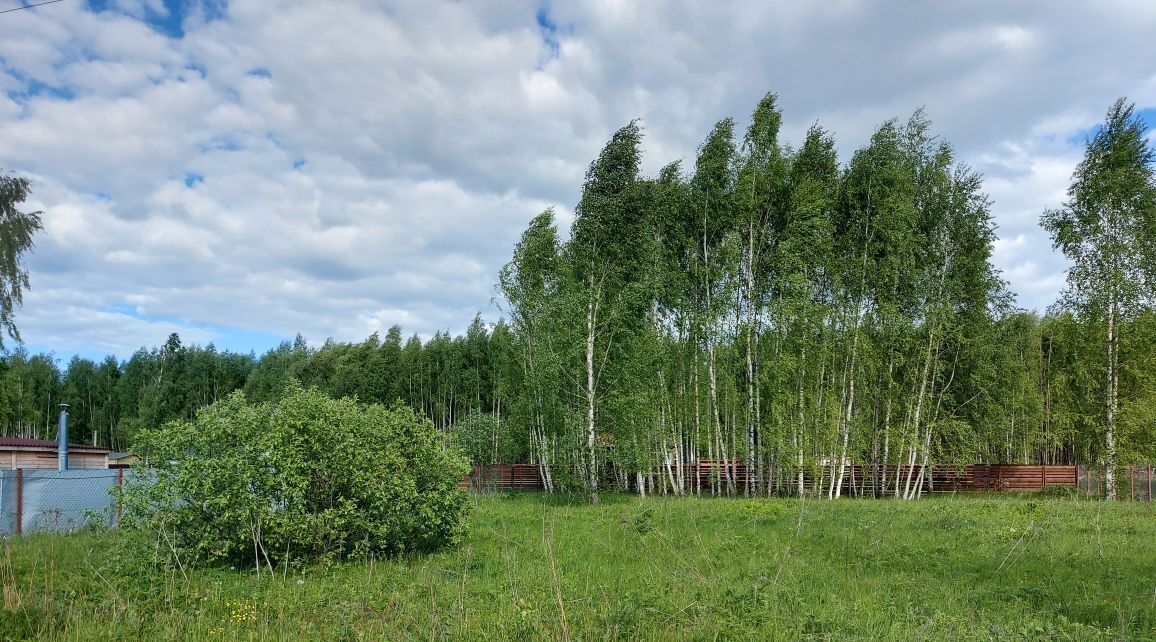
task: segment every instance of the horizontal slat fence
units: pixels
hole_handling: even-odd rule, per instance
[[[909,478],[911,484],[922,483],[924,492],[1031,492],[1043,490],[1050,486],[1076,486],[1078,481],[1078,466],[1072,465],[969,464],[965,465],[941,465],[930,469],[920,482],[921,466],[876,466],[848,465],[844,467],[841,494],[857,496],[874,496],[894,492],[897,478],[900,488],[906,488]],[[691,479],[697,479],[699,492],[710,492],[715,489],[725,493],[728,489],[728,474],[738,492],[746,488],[748,472],[744,463],[713,460],[703,460],[690,464]],[[804,488],[826,492],[832,487],[832,474],[837,478],[840,470],[824,467],[821,478],[816,479],[811,471],[805,473],[803,478]]]
[[[1051,486],[1076,486],[1078,481],[1078,467],[1073,465],[1068,466],[1052,465],[1019,465],[999,464],[987,465],[975,464],[973,468],[974,490],[981,491],[1008,492],[1026,492],[1039,491]]]
[[[468,488],[476,490],[545,490],[541,478],[539,466],[531,464],[501,464],[490,466],[477,466],[458,484],[458,488]]]
[[[901,490],[921,482],[924,492],[1036,492],[1051,486],[1077,487],[1079,467],[1070,465],[969,464],[965,465],[942,465],[930,468],[920,481],[921,466],[894,466],[880,467],[849,465],[844,467],[841,494],[849,496],[880,496],[894,494],[897,482]],[[705,493],[731,494],[744,494],[749,470],[742,461],[700,460],[688,464],[685,472],[692,492]],[[477,490],[544,490],[539,466],[531,464],[503,464],[491,466],[478,466],[459,483],[459,487]],[[804,473],[803,482],[810,494],[826,494],[832,486],[832,471],[829,466],[823,469]],[[782,490],[794,489],[798,479],[792,474]],[[833,475],[839,475],[836,467]]]

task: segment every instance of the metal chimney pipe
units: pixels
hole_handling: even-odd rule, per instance
[[[68,470],[68,414],[67,410],[69,404],[59,404],[60,412],[58,422],[58,471],[62,472]]]

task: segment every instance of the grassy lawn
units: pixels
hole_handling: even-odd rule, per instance
[[[1004,497],[937,498],[907,503],[869,500],[815,501],[609,498],[599,507],[536,495],[477,499],[466,538],[454,551],[403,560],[309,568],[274,578],[224,568],[190,571],[120,567],[116,531],[19,538],[6,544],[0,638],[95,639],[651,639],[1156,639],[1156,509],[1153,505]]]

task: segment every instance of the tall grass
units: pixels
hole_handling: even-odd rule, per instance
[[[916,502],[668,499],[611,497],[599,506],[536,495],[477,498],[466,539],[456,549],[435,555],[279,572],[276,577],[226,568],[182,571],[128,563],[117,553],[120,531],[17,538],[5,544],[0,639],[435,639],[709,640],[720,639],[1156,639],[1156,512],[1151,505],[1001,497],[935,498]]]

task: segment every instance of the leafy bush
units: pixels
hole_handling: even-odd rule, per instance
[[[335,560],[433,550],[455,541],[460,532],[467,496],[455,487],[469,467],[457,449],[443,449],[440,432],[405,406],[364,405],[350,399],[336,400],[293,382],[279,401],[250,405],[239,391],[201,411],[194,422],[171,422],[159,429],[141,431],[136,446],[147,472],[124,487],[125,526],[149,531],[156,536],[157,549],[181,564],[273,565],[293,561]]]

